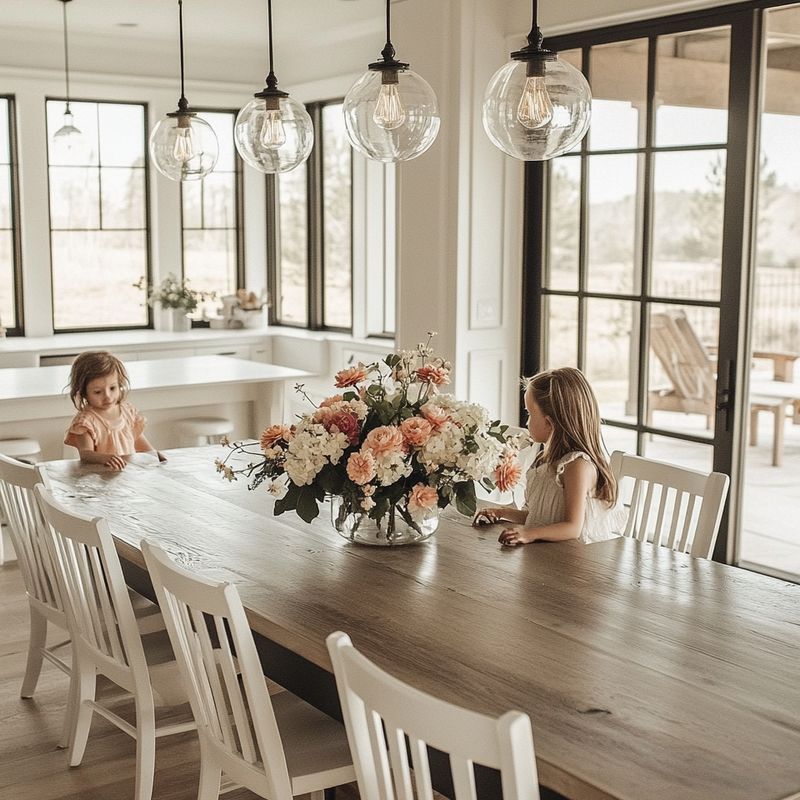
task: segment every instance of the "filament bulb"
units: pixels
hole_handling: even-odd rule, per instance
[[[281,113],[279,109],[266,109],[260,136],[260,141],[263,147],[270,149],[276,149],[282,146],[286,141],[286,136]]]
[[[374,122],[383,129],[394,130],[405,123],[406,115],[400,100],[398,90],[398,83],[382,83],[373,115]]]
[[[517,118],[524,127],[533,130],[541,128],[549,124],[553,116],[553,105],[545,84],[544,76],[527,77],[520,101],[517,108]]]
[[[178,163],[185,164],[195,157],[196,153],[194,139],[192,129],[190,125],[183,127],[179,126],[176,131],[176,136],[173,148],[173,156]]]

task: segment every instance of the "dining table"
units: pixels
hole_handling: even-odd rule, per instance
[[[213,462],[228,453],[222,446],[167,451],[165,464],[139,455],[120,473],[71,460],[44,464],[54,496],[69,510],[108,519],[128,583],[153,597],[140,546],[144,537],[159,544],[180,564],[209,579],[235,583],[242,599],[266,675],[333,716],[341,716],[325,638],[336,629],[348,632],[358,650],[401,680],[449,702],[494,716],[515,708],[530,715],[540,784],[548,791],[575,800],[800,800],[800,585],[621,537],[588,546],[575,541],[504,548],[497,543],[499,526],[476,529],[453,509],[443,511],[436,534],[424,543],[400,547],[367,546],[350,542],[335,532],[326,503],[310,525],[290,513],[273,516],[274,498],[262,487],[250,492],[246,480],[224,481]],[[496,773],[480,780],[480,797],[497,794]],[[451,793],[441,762],[433,771],[440,791]]]

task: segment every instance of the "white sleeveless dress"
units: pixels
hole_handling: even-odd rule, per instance
[[[564,456],[557,463],[534,465],[528,470],[526,478],[525,507],[527,511],[525,527],[544,526],[565,521],[565,502],[562,478],[564,470],[569,463],[581,458],[592,463],[587,453],[575,451]],[[582,529],[578,538],[583,544],[607,540],[622,534],[627,518],[627,510],[619,503],[610,509],[606,502],[594,497],[593,490],[586,496],[586,507]]]

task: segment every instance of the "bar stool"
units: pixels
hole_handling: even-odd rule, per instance
[[[234,427],[231,420],[223,417],[192,417],[176,420],[176,428],[182,444],[186,446],[192,446],[218,443],[222,437],[232,434]]]
[[[36,462],[41,455],[41,448],[38,440],[27,438],[12,438],[8,439],[0,439],[0,454],[19,460],[32,463]],[[3,529],[6,524],[6,518],[1,502],[0,504],[0,565],[4,564],[6,559],[5,554],[5,546]]]

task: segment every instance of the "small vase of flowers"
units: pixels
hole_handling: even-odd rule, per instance
[[[191,329],[191,322],[188,315],[197,309],[199,302],[216,297],[214,292],[207,292],[195,290],[189,287],[189,279],[183,278],[179,279],[171,272],[158,286],[149,286],[144,276],[134,285],[137,289],[147,289],[147,304],[162,313],[156,317],[157,323],[156,327],[163,330],[185,331]]]
[[[336,373],[335,384],[341,393],[328,397],[293,425],[275,424],[263,431],[259,444],[232,443],[225,458],[216,460],[216,469],[231,481],[244,474],[252,490],[263,485],[275,499],[275,515],[294,510],[306,523],[312,521],[327,498],[332,498],[331,511],[334,528],[351,541],[368,544],[395,545],[425,540],[437,529],[439,511],[453,503],[462,514],[473,515],[476,508],[475,483],[505,491],[514,486],[522,473],[516,456],[523,442],[507,434],[507,426],[491,420],[485,408],[439,392],[450,381],[450,364],[433,352],[429,340],[413,349],[389,354],[381,360],[367,365],[361,363]],[[295,387],[307,397],[301,384]]]

